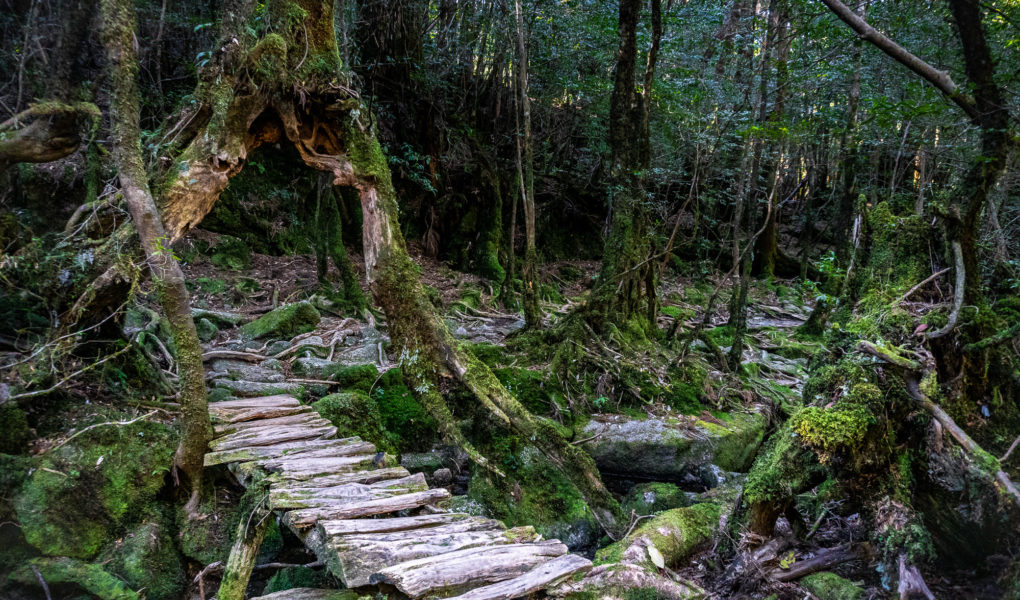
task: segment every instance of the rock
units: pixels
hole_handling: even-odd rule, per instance
[[[238,396],[249,397],[270,396],[280,394],[290,394],[298,396],[302,395],[304,391],[304,385],[284,381],[274,382],[262,382],[219,378],[212,381],[212,386],[216,388],[226,388]]]
[[[106,543],[121,536],[126,528],[138,521],[163,487],[177,444],[177,435],[163,424],[139,420],[131,425],[112,427],[98,427],[84,432],[69,443],[40,456],[38,466],[24,484],[14,502],[18,522],[27,541],[45,555],[65,556],[87,560],[95,557]],[[131,418],[123,413],[105,413],[95,420],[101,422]]]
[[[104,600],[139,600],[139,595],[120,580],[98,564],[89,564],[79,560],[65,557],[56,558],[36,558],[16,569],[10,576],[11,580],[26,586],[38,587],[39,576],[50,586],[62,584],[76,584],[88,591],[92,596]]]
[[[145,596],[147,600],[174,600],[180,597],[185,585],[185,579],[179,554],[173,541],[168,534],[172,529],[158,519],[143,524],[130,532],[122,538],[122,542],[113,544],[111,550],[105,551],[99,562],[109,571],[119,576],[133,589],[145,588]]]
[[[214,373],[224,373],[242,380],[271,383],[283,382],[285,378],[283,374],[278,371],[242,361],[224,359],[219,359],[212,362],[211,368]]]
[[[274,356],[286,350],[290,347],[290,342],[287,340],[279,340],[271,342],[266,348],[265,351],[266,355],[270,356]]]
[[[332,371],[339,367],[338,363],[318,357],[301,357],[296,359],[292,365],[293,372],[303,377],[317,379],[327,379]]]
[[[393,450],[389,435],[385,428],[378,404],[374,399],[359,391],[329,394],[311,405],[321,416],[337,427],[339,438],[357,436],[364,440],[371,440],[379,450],[386,452]]]
[[[195,323],[198,336],[201,342],[209,342],[215,337],[219,330],[217,326],[211,321],[205,318],[200,318]]]
[[[441,487],[446,487],[453,483],[453,474],[449,468],[442,468],[435,471],[432,476],[433,485]]]
[[[236,327],[244,318],[242,314],[223,311],[219,311],[191,308],[191,314],[194,320],[206,319],[221,328],[227,328]]]
[[[860,600],[865,597],[865,591],[858,587],[850,581],[830,572],[817,572],[809,575],[800,580],[800,584],[820,600]]]
[[[256,339],[268,337],[283,338],[291,338],[297,335],[311,331],[319,324],[321,318],[319,313],[312,304],[306,301],[300,302],[280,307],[247,324],[242,327],[242,332],[250,338]]]
[[[621,505],[626,515],[632,510],[639,515],[648,515],[666,510],[690,506],[696,494],[682,490],[674,484],[670,483],[653,482],[634,486],[628,493]]]
[[[598,436],[582,446],[595,460],[600,471],[621,476],[659,480],[683,480],[685,476],[692,475],[700,479],[702,467],[713,464],[725,471],[743,472],[748,469],[763,439],[766,418],[760,412],[732,413],[726,419],[709,421],[691,416],[636,418],[620,415],[598,415],[588,423],[579,437]]]

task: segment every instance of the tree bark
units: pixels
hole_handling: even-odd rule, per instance
[[[172,250],[150,190],[140,147],[139,102],[136,78],[139,70],[135,45],[135,20],[133,3],[129,0],[103,0],[101,6],[103,21],[102,37],[106,50],[113,90],[111,105],[111,120],[114,160],[117,167],[123,194],[141,243],[157,294],[170,327],[176,347],[180,381],[181,437],[174,462],[191,484],[191,496],[186,508],[190,514],[197,509],[201,488],[203,460],[211,432],[207,407],[202,351],[190,311],[190,304],[183,274]]]
[[[523,132],[516,142],[518,171],[520,182],[522,204],[524,213],[526,245],[522,273],[525,325],[529,329],[537,329],[542,327],[542,318],[539,306],[536,271],[537,265],[534,183],[534,154],[531,127],[531,105],[528,90],[528,51],[525,25],[520,0],[514,0],[517,49],[516,89],[518,100],[519,123],[523,121]]]

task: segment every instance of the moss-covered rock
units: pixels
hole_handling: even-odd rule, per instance
[[[125,426],[104,426],[93,428],[64,445],[43,455],[39,466],[24,485],[15,501],[17,518],[27,540],[43,554],[88,559],[96,555],[105,543],[121,534],[125,527],[152,512],[154,498],[165,482],[176,446],[176,433],[160,423],[141,421]]]
[[[0,453],[13,454],[20,454],[26,452],[28,441],[33,437],[25,412],[12,402],[0,406]]]
[[[172,600],[180,597],[186,583],[180,557],[175,545],[169,534],[171,528],[161,519],[154,519],[135,528],[105,550],[99,562],[110,572],[116,574],[135,590],[145,589],[145,599],[150,600]]]
[[[198,336],[202,342],[207,342],[213,339],[219,331],[217,326],[211,321],[205,318],[201,318],[195,323]]]
[[[223,236],[212,249],[210,258],[214,265],[223,269],[228,269],[240,271],[248,269],[251,265],[251,253],[247,244],[243,241],[239,239],[227,236]]]
[[[268,337],[283,338],[289,338],[311,331],[319,324],[321,317],[319,313],[307,300],[278,308],[247,324],[242,327],[242,332],[250,338],[256,339]]]
[[[596,564],[624,562],[654,567],[648,551],[648,546],[653,546],[661,555],[667,567],[675,567],[700,547],[711,541],[719,525],[719,519],[722,509],[720,505],[711,503],[702,503],[687,507],[674,509],[661,513],[653,519],[645,521],[625,538],[596,552]]]
[[[673,483],[652,482],[633,486],[621,504],[626,514],[633,510],[637,515],[648,515],[666,510],[689,506],[692,502],[693,493],[683,491]]]
[[[488,514],[505,522],[508,526],[531,525],[547,539],[558,538],[573,549],[587,549],[594,545],[600,536],[601,528],[579,492],[545,456],[532,445],[518,447],[511,438],[502,438],[493,445],[503,447],[488,454],[496,457],[507,476],[501,479],[481,470],[474,470],[469,484],[468,497],[483,506]]]
[[[262,592],[263,595],[296,588],[323,588],[328,586],[328,579],[324,571],[303,567],[290,567],[279,570],[270,578]]]
[[[763,414],[753,412],[724,415],[725,419],[686,417],[655,417],[642,419],[619,415],[611,415],[592,420],[584,428],[581,437],[598,436],[583,446],[603,472],[665,480],[676,479],[691,473],[697,474],[705,465],[713,464],[725,471],[743,472],[748,469],[763,439],[766,420]]]
[[[821,572],[808,575],[801,580],[800,584],[820,600],[860,600],[865,597],[865,591],[858,587],[850,581],[830,572]]]
[[[23,585],[37,587],[39,583],[33,567],[38,570],[39,574],[48,585],[63,584],[73,584],[85,590],[94,597],[104,600],[138,600],[140,597],[138,593],[130,589],[126,583],[110,573],[99,564],[89,564],[79,560],[65,557],[56,558],[37,558],[17,569],[11,575],[12,580]]]
[[[323,417],[337,427],[339,437],[350,437],[357,436],[376,445],[382,451],[393,452],[395,444],[391,440],[391,436],[384,426],[382,416],[376,401],[360,390],[331,394],[315,402],[312,406]]]

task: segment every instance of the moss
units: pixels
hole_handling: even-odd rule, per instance
[[[171,600],[180,597],[186,582],[181,561],[175,545],[169,534],[171,530],[158,518],[137,527],[114,543],[113,547],[105,551],[100,563],[107,570],[119,576],[133,589],[145,589],[145,599],[150,600]]]
[[[211,254],[210,259],[214,265],[222,269],[228,269],[238,271],[246,270],[250,268],[251,264],[251,252],[247,244],[243,241],[235,237],[222,236],[215,246],[211,250]],[[223,287],[225,290],[225,283]]]
[[[232,545],[239,516],[235,501],[227,502],[220,506],[213,497],[213,487],[210,483],[203,492],[203,497],[197,512],[205,517],[198,519],[189,518],[182,508],[178,508],[175,514],[178,533],[178,542],[182,555],[203,565],[226,560]]]
[[[338,436],[343,437],[359,436],[364,440],[372,442],[382,451],[395,452],[398,440],[394,440],[383,424],[383,419],[376,401],[360,390],[329,395],[313,403],[312,408],[338,428]]]
[[[198,336],[202,342],[207,342],[213,339],[218,332],[217,326],[208,319],[202,318],[195,323]]]
[[[668,567],[675,567],[692,554],[695,550],[713,539],[722,509],[719,505],[711,503],[701,503],[689,507],[679,508],[663,512],[652,519],[644,521],[627,537],[596,552],[595,564],[619,563],[625,551],[639,538],[646,538],[662,555]],[[648,558],[646,562],[651,566],[651,562]]]
[[[658,512],[688,506],[691,502],[689,495],[674,484],[670,483],[655,482],[636,485],[628,492],[627,496],[621,504],[626,514],[633,510],[637,515],[648,515]]]
[[[397,447],[401,451],[427,448],[438,436],[436,421],[429,413],[418,399],[405,384],[401,369],[392,369],[380,376],[372,391],[371,396],[379,408],[383,424]]]
[[[802,449],[792,428],[787,424],[775,434],[766,446],[764,452],[760,453],[749,471],[744,490],[745,499],[750,503],[782,502],[790,496],[792,489],[803,487],[803,483],[809,479],[817,468],[817,463],[811,453]]]
[[[480,470],[474,470],[468,489],[468,497],[482,505],[491,516],[505,521],[508,526],[531,525],[546,538],[558,538],[572,548],[587,548],[596,542],[601,528],[576,487],[533,446],[521,444],[514,438],[501,436],[491,440],[483,449],[506,475],[503,479]]]
[[[834,452],[852,450],[864,440],[870,426],[875,422],[875,418],[867,407],[854,403],[842,402],[831,408],[808,407],[798,413],[792,423],[793,428],[801,438],[802,442],[816,451],[823,463]]]
[[[319,313],[307,300],[278,308],[243,326],[241,330],[247,337],[255,339],[271,336],[288,339],[300,334],[312,331],[319,323],[321,318]]]
[[[11,579],[21,584],[36,587],[39,581],[32,567],[38,570],[44,581],[51,586],[55,584],[75,584],[101,600],[139,600],[139,595],[130,589],[126,584],[97,564],[89,564],[67,557],[57,558],[36,558],[12,573]]]
[[[493,372],[506,389],[531,412],[537,414],[542,414],[550,412],[550,408],[563,399],[563,394],[559,385],[550,380],[550,375],[548,371],[533,371],[526,368],[493,368]]]
[[[373,364],[362,364],[351,366],[342,365],[330,366],[323,370],[323,375],[339,384],[342,389],[353,391],[357,391],[368,394],[379,379],[378,369]]]
[[[27,540],[44,554],[87,559],[96,555],[105,542],[117,536],[123,529],[141,516],[146,515],[170,468],[176,444],[176,435],[163,424],[141,421],[128,426],[104,426],[91,429],[60,448],[43,455],[40,466],[25,484],[15,502],[18,519]]]
[[[860,600],[865,597],[865,592],[850,581],[830,572],[820,572],[808,575],[801,580],[800,584],[820,600]]]
[[[262,592],[262,595],[297,588],[324,588],[328,586],[328,579],[323,571],[319,571],[304,567],[288,567],[278,571],[270,578]]]
[[[488,343],[480,343],[476,344],[472,344],[468,347],[475,357],[492,369],[497,367],[504,362],[506,355],[506,351],[504,347],[500,345]]]
[[[27,450],[27,443],[33,436],[24,411],[11,402],[0,406],[0,453],[13,454],[21,454]]]

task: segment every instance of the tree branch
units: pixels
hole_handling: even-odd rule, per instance
[[[901,46],[874,28],[839,0],[818,0],[824,4],[840,19],[856,32],[860,38],[870,43],[892,58],[929,82],[963,110],[970,118],[976,121],[980,115],[974,100],[961,92],[948,73],[937,69]]]

